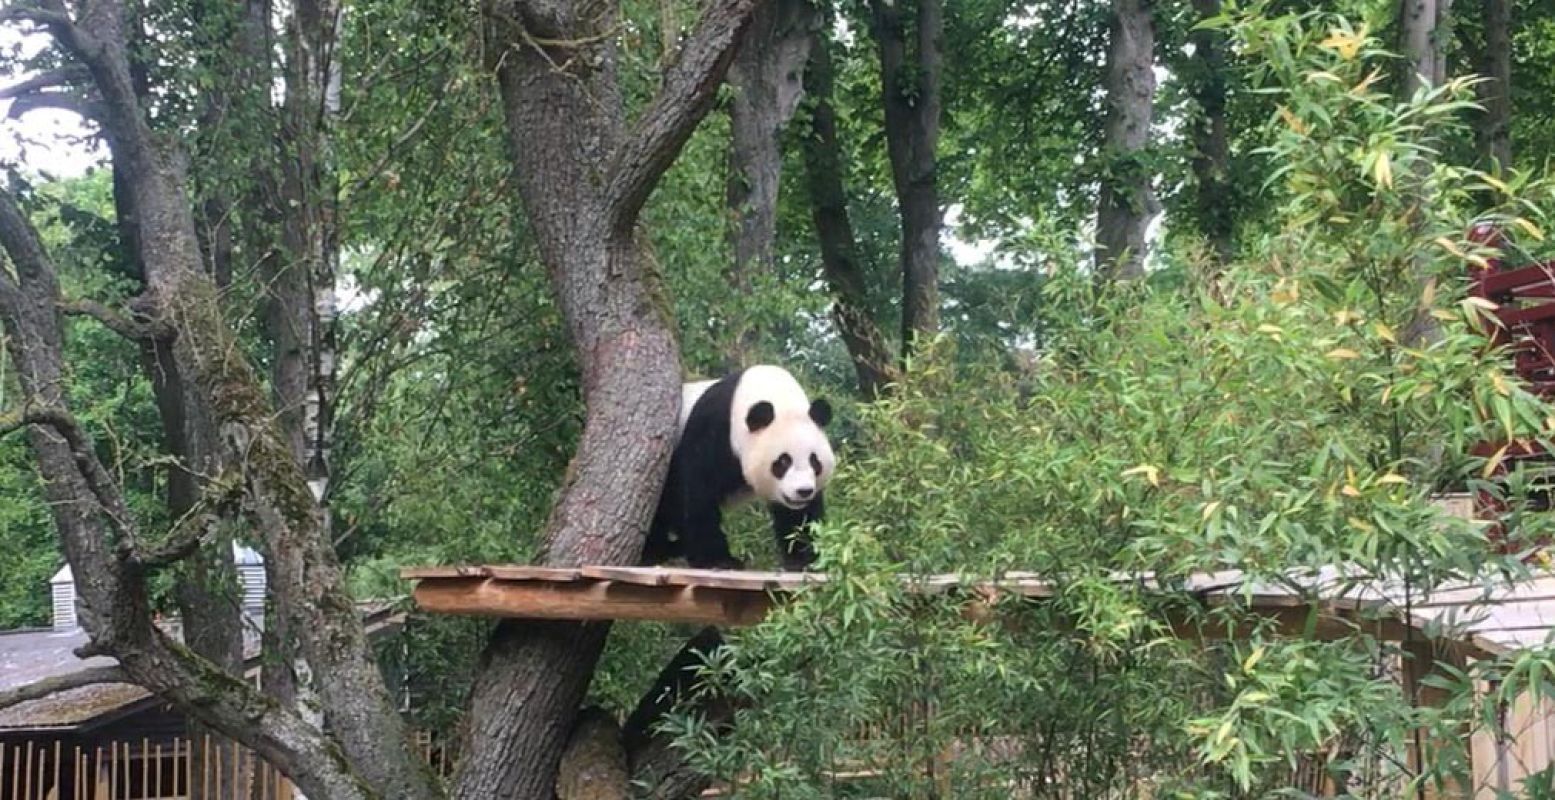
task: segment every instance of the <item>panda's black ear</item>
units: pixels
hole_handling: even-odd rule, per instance
[[[775,409],[771,402],[762,401],[752,405],[749,409],[745,420],[748,430],[753,433],[759,431],[772,423],[775,418]]]
[[[817,398],[812,403],[809,410],[809,415],[814,422],[820,427],[824,427],[828,425],[832,418],[832,410],[827,400],[823,398]]]

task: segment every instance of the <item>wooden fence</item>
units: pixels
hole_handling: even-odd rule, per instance
[[[198,751],[189,739],[116,741],[94,745],[67,745],[59,741],[0,744],[0,800],[174,800],[195,797],[222,800],[292,800],[297,794],[281,773],[248,750],[230,742],[219,742],[206,737]]]
[[[245,748],[206,736],[198,749],[189,738],[109,742],[91,745],[70,745],[59,741],[0,743],[0,800],[250,800],[292,800],[301,796],[279,771]],[[418,737],[422,756],[440,773],[447,773],[449,765],[442,751],[424,734]]]

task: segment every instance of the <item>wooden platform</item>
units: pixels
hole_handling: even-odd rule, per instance
[[[1484,658],[1543,641],[1555,623],[1555,575],[1518,584],[1487,587],[1459,584],[1425,595],[1385,581],[1369,580],[1338,568],[1326,568],[1273,583],[1253,581],[1237,571],[1198,574],[1172,589],[1171,596],[1190,597],[1207,606],[1236,606],[1273,621],[1288,632],[1333,639],[1363,629],[1384,640],[1437,641],[1459,657]],[[658,567],[606,567],[457,566],[403,569],[402,577],[415,582],[414,599],[427,612],[502,617],[579,620],[641,620],[733,626],[754,625],[787,596],[827,581],[825,574],[710,570]],[[1037,602],[1054,596],[1060,587],[1031,573],[1006,573],[996,580],[965,580],[953,574],[902,577],[906,589],[925,594],[957,593],[976,603],[1002,593]],[[1244,631],[1218,630],[1188,621],[1189,615],[1173,615],[1167,620],[1180,635],[1191,638],[1239,637]],[[1116,575],[1115,580],[1167,592],[1151,575]]]

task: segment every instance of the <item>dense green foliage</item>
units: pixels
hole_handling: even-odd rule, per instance
[[[1444,710],[1414,710],[1399,684],[1376,680],[1399,651],[1361,629],[1333,644],[1290,639],[1256,628],[1249,641],[1207,650],[1172,636],[1167,611],[1196,608],[1190,598],[1114,580],[1118,570],[1152,572],[1167,588],[1194,572],[1241,569],[1249,580],[1274,580],[1344,563],[1358,575],[1389,575],[1423,591],[1450,577],[1489,582],[1526,569],[1516,558],[1496,555],[1482,526],[1446,514],[1430,500],[1439,491],[1480,486],[1485,460],[1466,457],[1472,443],[1501,436],[1547,437],[1550,409],[1502,377],[1500,357],[1482,346],[1481,307],[1463,299],[1464,234],[1487,179],[1467,169],[1419,161],[1454,133],[1463,84],[1399,103],[1366,78],[1386,55],[1341,17],[1247,18],[1233,28],[1282,110],[1266,132],[1278,218],[1237,263],[1210,277],[1184,257],[1149,286],[1097,290],[1079,268],[1062,269],[1044,288],[1045,350],[1022,375],[959,362],[951,347],[917,362],[897,396],[866,408],[837,492],[842,513],[827,528],[821,551],[832,580],[736,640],[706,671],[713,685],[749,701],[729,734],[716,736],[694,712],[681,717],[674,728],[708,771],[736,781],[745,797],[837,797],[836,771],[889,764],[867,792],[926,797],[948,778],[957,797],[1010,797],[1012,781],[1039,795],[1102,797],[1142,780],[1173,796],[1259,796],[1299,785],[1297,765],[1316,775],[1349,772],[1356,796],[1391,797],[1462,769],[1464,753],[1447,746],[1418,774],[1401,765],[1411,730],[1425,728],[1430,741],[1458,742],[1461,724],[1488,725],[1464,691]],[[1029,570],[1057,581],[1058,595],[1035,607],[996,602],[991,618],[958,615],[963,599],[941,602],[908,594],[899,578],[933,571],[992,577]],[[1549,184],[1497,185],[1503,204],[1487,215],[1524,230],[1532,245],[1551,206]],[[1400,340],[1420,314],[1441,329],[1429,345]],[[984,744],[941,764],[935,757],[974,731]],[[1531,514],[1509,535],[1534,537],[1549,530],[1547,520]],[[1224,608],[1197,623],[1212,628],[1237,613]],[[1530,669],[1480,663],[1484,675]]]
[[[1176,637],[1166,618],[1222,625],[1173,587],[1190,572],[1239,569],[1263,580],[1344,563],[1426,588],[1453,576],[1487,582],[1529,567],[1490,548],[1484,528],[1441,513],[1432,496],[1484,487],[1487,462],[1467,455],[1483,439],[1549,436],[1553,411],[1509,380],[1480,333],[1485,308],[1463,298],[1471,221],[1492,220],[1514,234],[1515,258],[1549,257],[1555,12],[1537,1],[1515,2],[1514,171],[1475,172],[1468,81],[1400,100],[1384,47],[1395,3],[1265,3],[1208,23],[1236,42],[1227,80],[1238,257],[1224,266],[1206,256],[1190,170],[1191,5],[1160,8],[1159,136],[1141,163],[1158,174],[1167,213],[1148,282],[1097,287],[1086,270],[1099,164],[1107,3],[947,1],[947,102],[939,181],[956,237],[988,246],[987,258],[947,259],[941,275],[945,330],[884,400],[858,403],[847,352],[834,329],[797,143],[808,132],[808,105],[785,133],[776,265],[743,292],[728,282],[727,116],[716,112],[699,128],[645,210],[644,227],[669,297],[688,378],[720,370],[734,319],[755,329],[753,358],[786,364],[839,408],[833,435],[841,457],[820,549],[832,581],[743,633],[707,669],[709,686],[748,701],[731,733],[715,730],[691,708],[669,722],[695,765],[739,784],[741,797],[928,796],[947,776],[938,755],[970,732],[987,737],[948,768],[956,797],[1011,797],[1010,780],[1042,796],[1101,797],[1153,782],[1160,797],[1265,797],[1297,785],[1296,772],[1350,771],[1358,796],[1387,797],[1461,766],[1450,751],[1413,776],[1398,755],[1416,727],[1447,743],[1494,716],[1464,693],[1442,710],[1413,710],[1397,684],[1378,680],[1397,650],[1360,632],[1334,644],[1278,637],[1272,629],[1214,647]],[[336,132],[345,291],[331,514],[357,593],[407,602],[396,570],[411,564],[532,560],[581,424],[579,380],[560,312],[513,193],[501,112],[474,4],[434,0],[381,0],[348,6],[343,115]],[[883,137],[879,69],[863,2],[835,8],[838,131],[868,308],[882,330],[898,330],[897,220]],[[238,108],[216,125],[200,122],[199,98],[230,65],[220,47],[231,11],[205,0],[147,4],[155,24],[174,34],[151,44],[163,129],[198,130],[192,157],[202,192],[240,196],[254,187],[249,160],[273,135]],[[71,397],[150,531],[164,528],[167,464],[142,352],[92,321],[70,319]],[[38,183],[25,196],[73,296],[120,302],[133,290],[116,236],[110,176],[101,171]],[[0,628],[47,624],[47,577],[62,564],[23,437],[0,438]],[[402,634],[380,644],[422,727],[454,733],[489,622],[412,615]],[[618,624],[589,700],[629,710],[689,631],[673,625]],[[619,30],[624,86],[634,109],[656,88],[664,47],[699,4],[631,1]],[[996,602],[985,615],[964,615],[965,597],[927,599],[905,591],[901,576],[934,571],[993,576],[1036,571],[1061,587],[1049,603]],[[1555,662],[1535,651],[1477,668],[1508,696],[1527,686],[1549,693]],[[260,366],[269,358],[258,328],[259,277],[240,270],[222,300]],[[765,513],[752,507],[727,517],[736,554],[760,566],[774,563]],[[1548,532],[1546,515],[1514,513],[1507,533],[1518,543]],[[1154,572],[1168,592],[1112,579],[1118,570]],[[885,765],[874,782],[839,783],[834,771]],[[0,360],[0,411],[15,392]],[[1471,67],[1455,47],[1453,75]]]

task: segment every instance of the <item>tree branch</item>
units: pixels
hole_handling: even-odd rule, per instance
[[[17,119],[26,114],[39,109],[53,109],[69,111],[94,122],[100,122],[104,113],[101,104],[72,93],[59,91],[31,93],[14,98],[7,113],[8,118]]]
[[[133,341],[166,340],[174,336],[175,332],[171,326],[143,316],[138,319],[113,308],[89,299],[63,300],[59,305],[62,312],[68,315],[91,317],[113,331]]]
[[[101,666],[63,675],[52,676],[39,681],[0,692],[0,710],[67,691],[87,686],[111,683],[126,683],[131,682],[129,677],[120,666]]]
[[[25,408],[18,411],[14,411],[0,416],[0,437],[31,424],[48,425],[56,425],[60,419],[69,416],[63,410],[51,408]]]
[[[121,549],[121,556],[142,567],[151,568],[166,566],[189,557],[203,545],[223,517],[222,513],[212,513],[211,509],[219,510],[235,503],[241,498],[244,486],[241,473],[237,471],[230,471],[207,484],[199,502],[177,521],[164,540],[147,549],[137,548]]]
[[[662,88],[642,114],[612,161],[607,185],[608,223],[611,232],[623,233],[633,225],[643,204],[710,107],[743,31],[761,0],[716,0],[705,13],[664,78]]]
[[[61,408],[41,407],[21,410],[9,425],[0,417],[0,434],[27,424],[48,426],[64,439],[72,454],[78,469],[114,530],[119,535],[122,547],[133,547],[136,537],[131,516],[115,483],[97,456],[88,437],[72,414]]]
[[[26,94],[36,93],[40,90],[65,86],[76,85],[89,78],[89,72],[77,65],[72,65],[42,72],[27,79],[0,89],[0,99],[11,99]]]
[[[73,23],[63,6],[45,8],[40,6],[18,3],[0,9],[0,23],[19,21],[31,22],[43,26],[57,29],[70,28]]]

